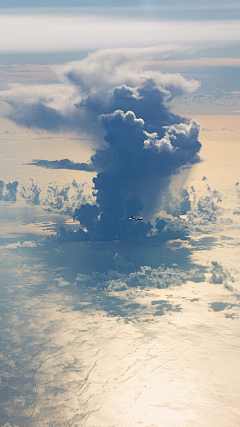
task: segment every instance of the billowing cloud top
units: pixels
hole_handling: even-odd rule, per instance
[[[130,214],[137,215],[142,211],[148,219],[158,210],[162,192],[168,183],[168,178],[179,170],[181,166],[199,161],[198,153],[201,147],[198,138],[200,126],[196,121],[179,117],[170,112],[167,104],[168,100],[198,88],[199,83],[192,80],[187,80],[178,74],[165,74],[147,69],[142,61],[154,54],[161,53],[160,47],[150,49],[128,49],[104,50],[92,53],[82,60],[54,68],[61,82],[57,85],[39,86],[15,86],[2,92],[1,98],[10,105],[9,118],[22,125],[52,130],[84,130],[98,138],[100,147],[91,158],[90,170],[96,170],[97,176],[93,179],[96,205],[83,205],[74,214],[88,231],[88,238],[103,240],[125,239],[127,235],[132,237],[149,235],[152,227],[150,223],[140,223],[134,229],[128,218]],[[85,232],[78,238],[86,238]],[[48,167],[46,160],[42,165]],[[103,147],[103,136],[106,143]]]

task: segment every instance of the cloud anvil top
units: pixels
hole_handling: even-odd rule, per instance
[[[41,52],[96,49],[102,47],[150,45],[154,45],[165,42],[183,41],[217,41],[221,40],[228,41],[240,41],[240,21],[228,20],[230,21],[166,21],[146,19],[125,19],[114,17],[105,17],[88,15],[74,16],[34,14],[25,15],[3,14],[0,17],[0,52]]]

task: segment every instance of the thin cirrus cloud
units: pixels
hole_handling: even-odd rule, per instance
[[[167,69],[171,67],[171,68],[175,68],[179,70],[182,67],[196,67],[200,68],[209,67],[240,67],[240,58],[227,58],[229,57],[213,58],[202,57],[197,59],[183,59],[177,60],[179,59],[172,60],[156,61],[152,61],[149,64],[150,68],[159,67]]]
[[[102,47],[109,47],[150,45],[169,42],[215,41],[240,41],[240,29],[239,20],[199,21],[185,20],[179,21],[163,20],[159,19],[129,18],[113,16],[92,15],[88,14],[65,15],[61,13],[55,15],[46,13],[38,14],[30,13],[26,14],[4,13],[0,16],[0,53],[23,52],[33,52],[70,51],[96,49]]]

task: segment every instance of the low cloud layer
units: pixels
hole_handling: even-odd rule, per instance
[[[172,286],[179,286],[188,280],[194,280],[198,279],[202,280],[204,276],[199,271],[197,268],[193,268],[188,272],[178,270],[180,269],[169,268],[162,265],[155,269],[148,266],[142,266],[139,271],[136,271],[129,274],[120,273],[117,271],[109,270],[107,274],[95,272],[91,275],[81,274],[79,273],[76,279],[76,285],[79,286],[81,285],[105,289],[109,291],[119,291],[134,287],[147,288],[151,288],[151,287],[160,289]],[[121,256],[117,253],[114,258],[118,258]]]
[[[195,20],[196,16],[203,16],[201,10],[194,14],[194,19],[186,20],[189,15],[189,7],[177,9],[176,19],[172,20],[176,12],[176,6],[170,8],[171,12],[166,19],[166,7],[162,10],[157,9],[154,13],[148,10],[143,11],[143,16],[139,17],[134,9],[134,17],[127,11],[127,18],[119,13],[115,16],[108,13],[104,15],[97,13],[90,14],[83,10],[59,13],[59,9],[52,13],[33,13],[32,9],[20,14],[18,8],[12,13],[3,13],[0,17],[0,51],[4,53],[14,52],[64,52],[97,49],[103,46],[111,47],[151,45],[155,43],[184,42],[192,42],[197,40],[205,42],[223,40],[232,41],[239,40],[239,23],[236,19],[237,11],[234,7],[234,19],[227,19],[226,10],[222,21],[218,22],[215,18],[220,12],[218,7],[212,20]],[[4,2],[5,7],[9,7],[8,3]],[[32,1],[29,6],[32,7]]]
[[[240,93],[238,90],[226,91],[222,89],[217,88],[214,93],[208,94],[210,93],[203,92],[195,94],[187,94],[178,99],[176,103],[178,106],[178,108],[184,108],[191,106],[196,112],[196,107],[204,107],[207,109],[212,108],[212,115],[214,111],[223,112],[225,115],[227,111],[229,112],[236,113],[236,111],[239,111],[240,103]]]
[[[95,170],[93,165],[88,163],[76,163],[71,161],[67,159],[57,160],[51,161],[40,159],[41,160],[36,159],[38,160],[34,160],[31,162],[27,164],[51,169],[61,169],[78,170],[83,171],[94,172]]]
[[[97,240],[125,240],[127,235],[135,236],[137,241],[141,241],[151,234],[152,226],[148,221],[137,225],[129,221],[129,216],[143,214],[145,220],[151,219],[161,207],[161,198],[169,183],[170,177],[178,172],[182,166],[193,164],[200,161],[199,153],[201,146],[198,137],[200,126],[196,121],[177,116],[169,111],[168,102],[185,93],[189,93],[198,88],[199,84],[193,80],[187,80],[178,74],[165,74],[144,68],[143,60],[153,55],[163,54],[160,49],[123,49],[99,51],[91,54],[83,60],[55,67],[61,84],[32,87],[16,86],[2,92],[2,99],[10,105],[10,112],[8,117],[20,124],[29,127],[58,131],[69,130],[85,130],[99,140],[99,147],[88,163],[73,163],[67,159],[54,161],[38,160],[31,163],[39,166],[96,171],[98,175],[92,180],[96,205],[83,204],[75,212],[75,216],[87,232],[87,238]],[[81,237],[86,240],[86,232]]]

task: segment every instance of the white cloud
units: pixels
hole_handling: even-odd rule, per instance
[[[32,241],[26,241],[22,242],[22,243],[18,241],[19,242],[12,243],[2,246],[0,246],[0,250],[3,249],[16,249],[20,247],[26,247],[30,248],[37,247],[37,246],[36,242]]]
[[[152,268],[148,266],[143,266],[137,271],[127,274],[121,273],[117,271],[109,270],[108,273],[100,273],[96,271],[89,275],[78,273],[75,284],[78,286],[92,287],[98,289],[106,289],[109,291],[119,291],[137,287],[144,289],[151,288],[163,289],[172,286],[179,286],[188,280],[192,280],[196,278],[200,278],[203,279],[204,277],[197,268],[193,268],[189,271],[182,271],[178,269],[166,267],[162,265],[157,268]]]
[[[64,279],[62,278],[64,277],[60,277],[58,278],[54,278],[53,281],[58,282],[58,286],[61,287],[65,287],[70,285],[70,283]]]
[[[142,84],[144,78],[153,79],[158,87],[165,88],[166,92],[166,96],[170,95],[168,91],[170,86],[171,96],[173,96],[173,89],[182,91],[180,93],[192,92],[198,89],[200,83],[193,79],[187,80],[178,73],[171,74],[149,69],[147,63],[142,62],[147,59],[151,59],[155,54],[162,57],[174,55],[183,49],[176,46],[162,46],[142,48],[129,48],[107,49],[98,50],[97,52],[91,53],[85,58],[79,61],[75,61],[59,66],[52,67],[55,73],[63,83],[71,83],[88,92],[102,92],[114,88],[115,86],[124,84],[137,87]]]
[[[71,110],[73,108],[73,104],[81,101],[80,94],[75,91],[74,87],[68,84],[56,84],[40,85],[36,84],[32,85],[28,84],[23,85],[16,83],[10,84],[7,90],[1,90],[1,99],[4,103],[4,101],[8,100],[12,103],[16,103],[23,99],[25,105],[30,105],[37,102],[41,102],[45,106],[47,106],[63,113],[67,110]]]
[[[8,423],[6,423],[1,427],[18,427],[18,426],[14,424],[15,425],[11,425],[11,424],[7,422]]]
[[[229,108],[233,110],[233,108],[238,108],[240,105],[240,91],[227,92],[221,89],[216,89],[213,94],[209,94],[205,92],[194,94],[187,94],[175,101],[181,105],[192,105],[192,106],[196,105],[209,107],[209,106],[213,107],[222,108]]]
[[[125,19],[114,16],[99,16],[79,14],[55,14],[9,14],[5,13],[0,16],[0,52],[43,52],[96,49],[102,47],[110,47],[148,45],[160,43],[178,42],[199,40],[203,41],[236,40],[240,40],[240,30],[239,21],[230,20],[222,21],[166,21],[158,19],[129,18]]]
[[[34,205],[39,205],[48,210],[58,212],[64,214],[72,215],[76,208],[80,207],[80,205],[87,202],[91,203],[95,202],[94,201],[92,194],[88,194],[88,188],[85,183],[78,184],[75,180],[62,186],[55,183],[48,184],[47,188],[43,188],[45,194],[41,196],[42,190],[30,177],[30,184],[25,184],[21,189],[20,193],[22,198],[25,199],[27,204]]]
[[[229,287],[228,282],[229,281],[234,282],[234,278],[231,275],[228,270],[224,269],[221,264],[215,261],[212,261],[212,268],[210,272],[211,274],[210,283],[217,284],[223,284],[226,286],[224,287]]]
[[[198,90],[200,83],[192,79],[186,79],[177,73],[171,74],[149,69],[143,59],[149,59],[155,55],[168,56],[180,50],[174,46],[157,46],[148,48],[125,48],[100,50],[90,54],[84,59],[62,65],[52,66],[53,70],[61,82],[60,84],[34,85],[11,84],[6,90],[1,90],[1,100],[6,111],[6,102],[15,108],[13,120],[19,121],[24,114],[30,118],[25,125],[34,127],[32,115],[37,114],[39,118],[36,127],[59,127],[61,123],[69,128],[83,126],[88,121],[86,116],[80,121],[78,106],[85,100],[87,96],[97,94],[105,97],[105,103],[113,95],[111,91],[117,89],[117,86],[126,85],[131,86],[131,90],[137,92],[137,88],[147,79],[153,79],[156,85],[168,99]],[[47,120],[49,113],[53,115]],[[92,121],[90,117],[92,129]]]

